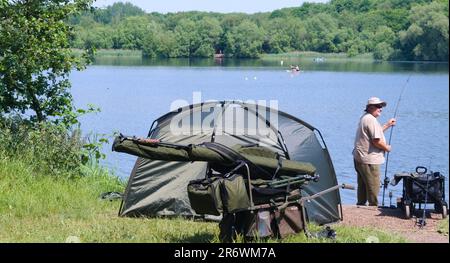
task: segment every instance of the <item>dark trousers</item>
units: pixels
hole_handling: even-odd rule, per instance
[[[370,206],[378,206],[378,194],[380,190],[380,165],[376,164],[366,164],[360,163],[354,159],[354,166],[357,173],[357,185],[358,183],[357,192],[357,205],[365,205],[368,200]]]

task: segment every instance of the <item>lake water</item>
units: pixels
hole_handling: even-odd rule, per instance
[[[320,63],[309,61],[300,61],[302,73],[286,72],[288,60],[281,66],[280,60],[266,62],[258,60],[226,61],[202,60],[198,61],[178,60],[174,62],[160,61],[147,61],[140,59],[104,58],[84,71],[71,73],[72,91],[77,107],[85,107],[90,103],[100,107],[102,112],[82,117],[82,131],[111,135],[114,131],[129,135],[146,136],[153,120],[169,111],[171,103],[177,99],[193,103],[193,92],[201,92],[201,100],[277,100],[279,109],[303,120],[320,130],[328,147],[335,168],[339,183],[357,184],[351,154],[356,126],[369,97],[377,96],[389,102],[378,121],[383,123],[393,116],[402,88],[407,85],[399,104],[397,117],[398,123],[392,134],[392,151],[389,158],[388,175],[391,179],[397,172],[412,172],[418,164],[443,173],[448,179],[449,169],[449,84],[448,64],[422,63],[380,63],[327,61]],[[108,146],[104,150],[107,156],[103,163],[123,179],[129,176],[136,157],[121,153],[112,152]],[[356,191],[344,190],[340,192],[344,204],[356,203]],[[392,189],[394,197],[401,196],[400,185]],[[386,168],[382,165],[382,178]]]

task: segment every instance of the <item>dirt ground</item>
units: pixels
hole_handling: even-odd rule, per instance
[[[422,218],[423,210],[417,211],[411,219],[404,219],[404,215],[401,209],[382,208],[372,207],[364,207],[353,205],[343,205],[343,220],[340,224],[349,226],[368,227],[372,227],[389,232],[394,232],[406,238],[409,242],[418,243],[449,243],[449,236],[437,232],[437,228],[438,224],[442,218],[442,215],[427,211],[426,216],[426,225],[421,229],[416,224],[417,218]]]

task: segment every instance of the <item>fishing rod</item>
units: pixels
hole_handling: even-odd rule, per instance
[[[389,179],[387,176],[388,167],[389,159],[389,152],[387,152],[386,157],[386,161],[384,177],[383,184],[383,192],[382,207],[386,206],[385,205],[384,200],[385,202],[385,191],[387,188],[390,180]],[[402,88],[401,92],[397,101],[395,109],[393,118],[395,119],[396,118],[400,102],[407,85],[408,84],[411,77],[411,75],[409,75],[405,83]],[[388,145],[391,145],[392,136],[394,127],[393,125],[390,130],[389,140],[388,141]]]
[[[425,225],[426,227],[426,208],[428,200],[429,183],[430,177],[431,175],[432,177],[433,173],[431,170],[431,159],[430,157],[429,169],[430,173],[428,175],[425,170],[424,174],[427,178],[426,182],[425,195],[424,205],[422,218],[417,220],[416,221],[416,225],[418,225],[421,230]],[[419,206],[420,208],[420,205]]]

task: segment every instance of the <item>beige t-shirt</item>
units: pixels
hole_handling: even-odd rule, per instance
[[[385,142],[385,137],[383,132],[383,128],[374,116],[366,112],[361,118],[357,128],[354,145],[353,154],[355,160],[361,163],[368,164],[381,164],[385,161],[384,155],[384,151],[374,146],[371,142],[374,139],[380,139]]]

